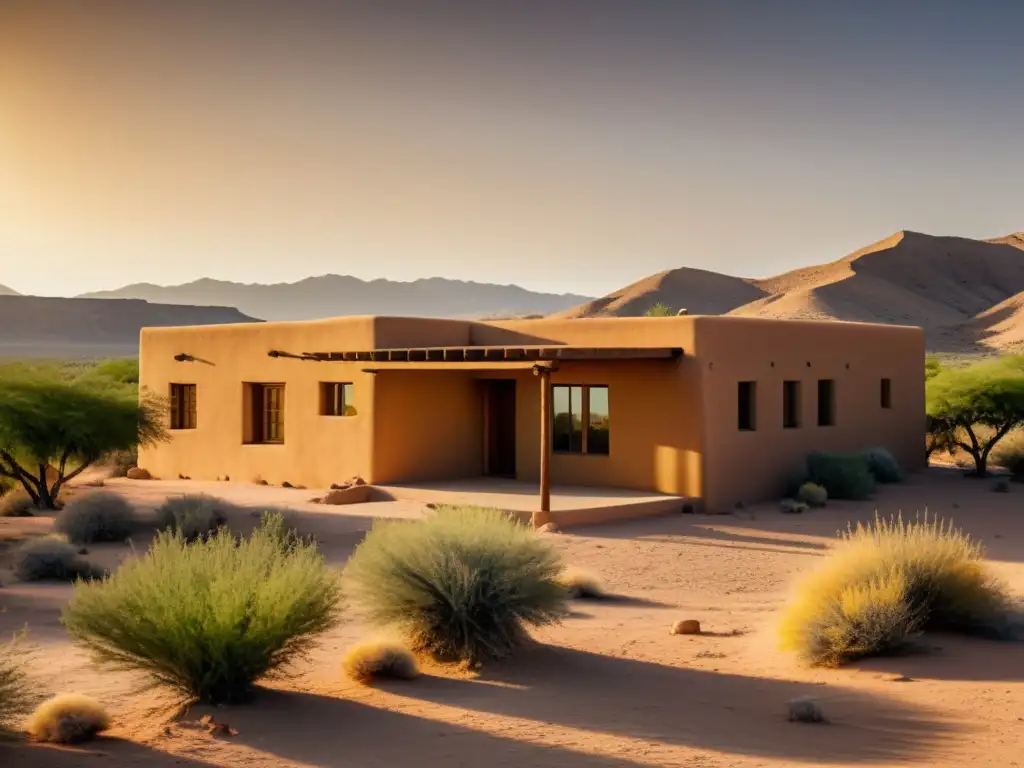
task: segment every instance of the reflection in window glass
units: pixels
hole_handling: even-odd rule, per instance
[[[609,415],[608,388],[603,386],[588,387],[589,400],[587,442],[587,453],[605,455],[609,454]]]
[[[559,385],[552,387],[553,412],[552,449],[557,452],[582,452],[582,388],[578,386],[569,386]]]

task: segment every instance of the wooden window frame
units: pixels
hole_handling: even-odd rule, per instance
[[[320,382],[320,415],[327,417],[350,417],[356,415],[353,403],[349,402],[350,397],[346,397],[346,392],[350,393],[351,399],[354,399],[354,384],[350,382],[326,382]]]
[[[551,391],[551,411],[549,415],[553,429],[555,414],[555,389],[560,388],[570,389],[569,398],[570,418],[572,414],[572,402],[571,389],[577,387],[581,389],[581,411],[580,415],[582,435],[579,450],[556,450],[552,448],[552,454],[572,456],[610,456],[611,450],[611,402],[609,385],[601,384],[556,383],[550,385]],[[590,428],[590,392],[592,388],[608,390],[608,419],[609,423],[608,436],[608,451],[598,453],[589,451],[588,439]]]
[[[197,428],[197,385],[192,383],[170,383],[170,404],[169,429],[175,431],[192,430]]]
[[[757,431],[757,382],[753,380],[742,380],[737,382],[736,393],[737,401],[737,430],[741,432],[753,432]],[[744,404],[746,402],[747,409],[748,414],[747,425],[744,427]],[[744,399],[742,395],[745,386],[748,387],[748,396]]]
[[[286,385],[282,383],[271,383],[253,382],[246,385],[251,388],[251,438],[247,444],[264,445],[280,445],[285,443],[285,429]]]

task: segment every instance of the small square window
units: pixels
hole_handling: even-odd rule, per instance
[[[887,378],[882,378],[880,384],[880,404],[882,409],[891,409],[892,405],[891,392],[891,379]]]
[[[285,384],[275,384],[249,383],[245,385],[247,392],[246,399],[249,411],[245,421],[245,429],[244,442],[255,444],[280,444],[284,442],[284,414]]]
[[[834,380],[824,379],[818,381],[818,426],[835,426],[835,391]]]
[[[750,381],[740,381],[738,385],[737,393],[738,397],[738,429],[742,431],[754,431],[756,428],[756,382]]]
[[[354,405],[354,387],[352,383],[320,382],[320,414],[326,416],[352,416],[357,414]]]

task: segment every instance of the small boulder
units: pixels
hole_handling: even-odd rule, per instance
[[[536,530],[540,533],[559,533],[560,531],[559,527],[553,522],[549,522],[542,525]]]
[[[365,502],[369,500],[370,492],[370,486],[363,485],[332,490],[322,498],[321,503],[328,505],[344,505]]]
[[[126,475],[127,478],[133,480],[149,480],[153,478],[151,474],[148,470],[136,466],[128,469]]]
[[[701,633],[701,626],[699,621],[691,619],[676,621],[671,628],[670,634],[675,635],[697,635]]]
[[[293,484],[292,484],[288,481],[283,481],[281,485],[283,489],[284,488],[294,488]]]

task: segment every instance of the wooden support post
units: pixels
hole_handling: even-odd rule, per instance
[[[550,522],[550,474],[551,434],[550,369],[539,367],[534,370],[539,375],[541,388],[540,395],[540,486],[539,490],[540,500],[540,510],[532,515],[532,525],[536,528]]]

